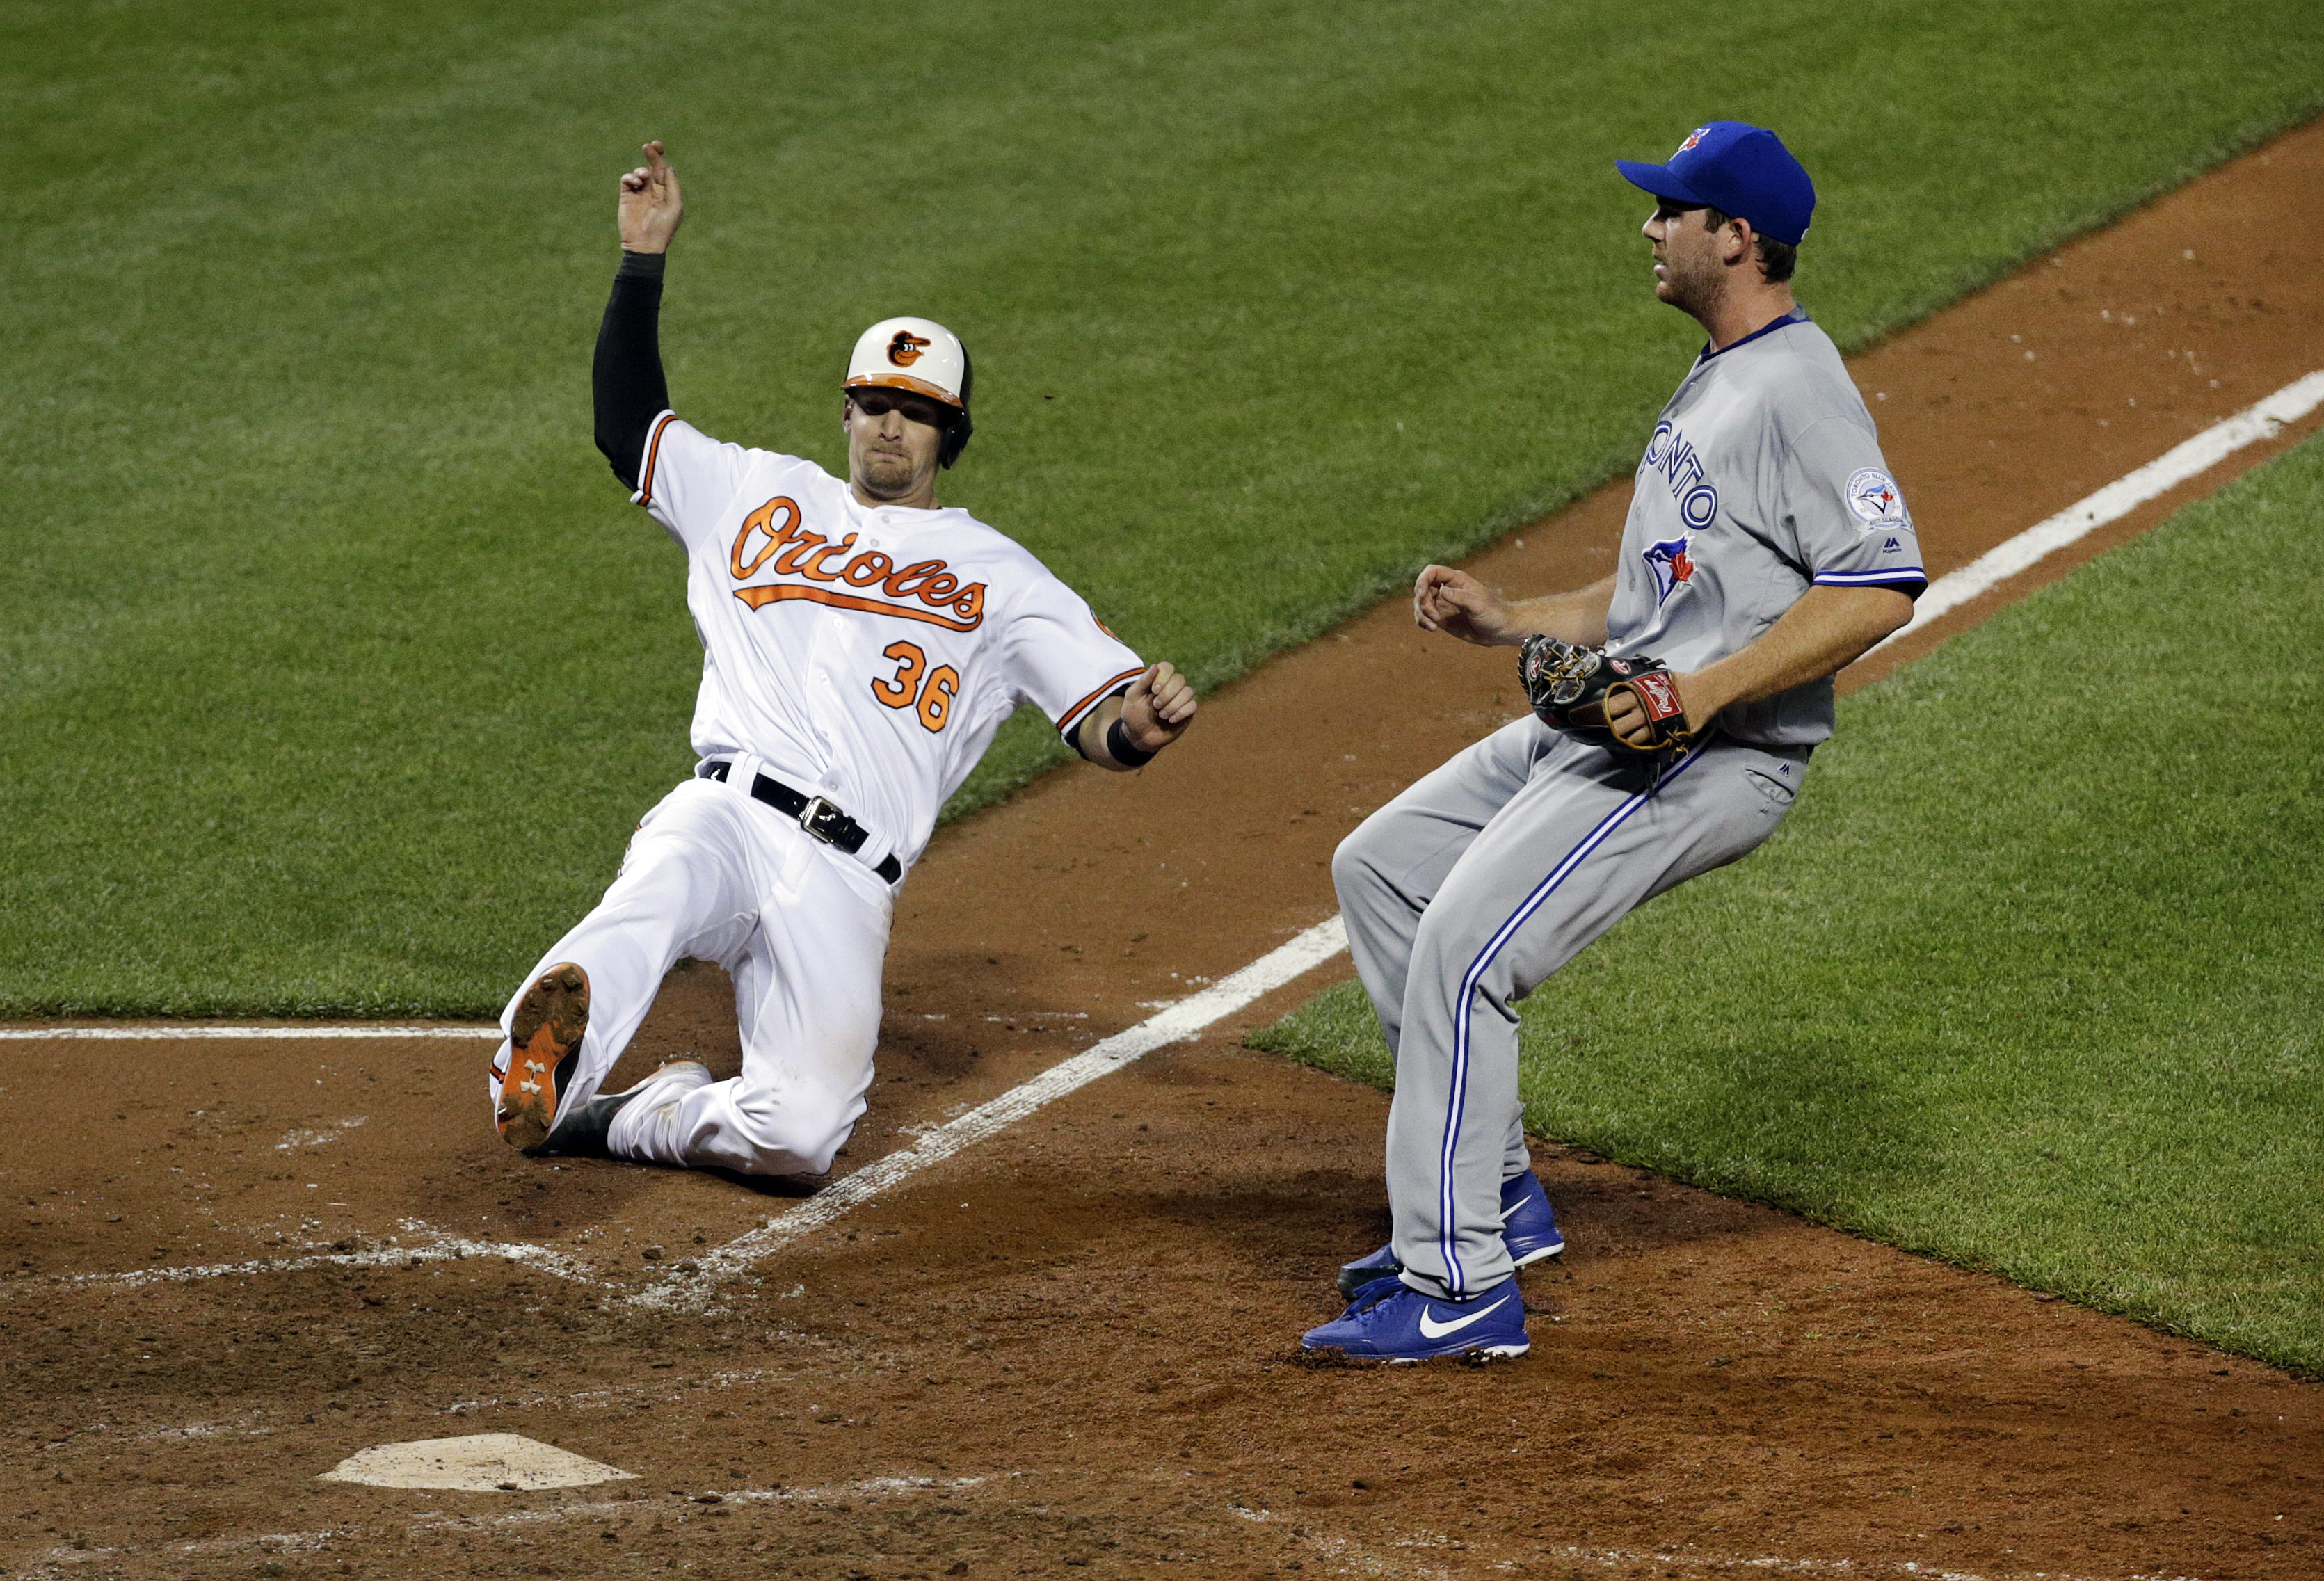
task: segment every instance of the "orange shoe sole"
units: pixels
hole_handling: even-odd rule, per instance
[[[554,966],[534,981],[520,1003],[512,1020],[510,1066],[503,1079],[497,1115],[498,1130],[505,1140],[529,1155],[542,1148],[556,1120],[560,1098],[576,1068],[587,1022],[590,991],[587,975],[577,965],[568,962]]]

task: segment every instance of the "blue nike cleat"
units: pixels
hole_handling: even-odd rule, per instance
[[[1396,1278],[1403,1269],[1391,1244],[1381,1247],[1373,1254],[1341,1267],[1336,1281],[1337,1289],[1342,1297],[1354,1300],[1361,1290],[1375,1282]]]
[[[1501,1216],[1505,1243],[1514,1267],[1521,1268],[1563,1253],[1565,1243],[1546,1195],[1536,1176],[1529,1170],[1503,1182]],[[1402,1267],[1390,1245],[1342,1268],[1336,1284],[1342,1295],[1351,1299],[1364,1284],[1401,1273]]]
[[[1503,1183],[1501,1209],[1505,1243],[1514,1266],[1520,1268],[1562,1254],[1566,1245],[1544,1188],[1531,1169]]]
[[[1339,1319],[1309,1330],[1302,1338],[1303,1352],[1337,1352],[1349,1360],[1406,1365],[1443,1356],[1473,1356],[1484,1358],[1515,1358],[1529,1351],[1523,1300],[1514,1275],[1486,1291],[1459,1302],[1429,1296],[1395,1281],[1379,1280],[1367,1286]]]

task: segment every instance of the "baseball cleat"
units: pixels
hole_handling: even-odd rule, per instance
[[[1374,1283],[1397,1277],[1402,1271],[1402,1264],[1395,1255],[1392,1243],[1379,1248],[1372,1254],[1341,1267],[1335,1282],[1342,1297],[1355,1300],[1360,1291]]]
[[[1563,1253],[1565,1243],[1546,1195],[1536,1175],[1529,1170],[1503,1182],[1501,1215],[1505,1244],[1514,1267],[1521,1268]],[[1352,1299],[1363,1285],[1400,1273],[1403,1268],[1390,1244],[1362,1258],[1341,1267],[1336,1284],[1342,1295]]]
[[[1528,1353],[1524,1303],[1514,1274],[1485,1291],[1458,1302],[1427,1295],[1396,1280],[1379,1280],[1368,1284],[1338,1319],[1311,1329],[1302,1338],[1303,1352],[1336,1352],[1348,1360],[1399,1365],[1453,1356],[1471,1356],[1483,1359],[1514,1358]]]
[[[539,1151],[560,1156],[614,1157],[610,1145],[610,1130],[616,1116],[640,1098],[674,1101],[685,1092],[715,1080],[706,1066],[696,1061],[683,1060],[666,1062],[643,1080],[619,1093],[598,1095],[573,1108]]]
[[[590,989],[586,973],[576,965],[567,961],[552,967],[530,986],[512,1017],[508,1067],[503,1078],[496,1116],[497,1126],[504,1139],[528,1154],[540,1152],[556,1121],[560,1097],[576,1070],[587,1022]]]
[[[1505,1243],[1514,1267],[1520,1268],[1562,1254],[1566,1245],[1547,1195],[1537,1176],[1530,1169],[1503,1183],[1501,1213]]]

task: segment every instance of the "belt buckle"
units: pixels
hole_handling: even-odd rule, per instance
[[[835,843],[836,832],[818,826],[818,821],[827,818],[835,823],[846,816],[840,809],[819,795],[810,797],[797,817],[798,821],[804,831],[820,842],[829,845]]]

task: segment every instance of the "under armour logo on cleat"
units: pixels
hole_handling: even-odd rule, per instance
[[[541,1083],[528,1080],[519,1084],[521,1091],[536,1093],[543,1090]]]

